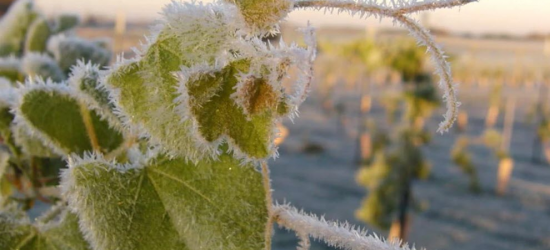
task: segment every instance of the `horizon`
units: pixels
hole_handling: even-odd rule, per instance
[[[453,33],[463,34],[468,33],[476,35],[489,33],[494,34],[526,35],[533,34],[545,34],[550,33],[550,26],[541,24],[550,23],[550,1],[536,0],[479,0],[481,1],[469,4],[460,8],[424,12],[422,18],[418,15],[413,15],[417,19],[427,19],[430,27],[449,31]],[[108,9],[102,4],[108,0],[97,0],[93,2],[85,0],[36,0],[38,6],[48,15],[52,15],[67,12],[72,12],[84,16],[97,16],[113,20],[118,13],[124,13],[129,22],[151,22],[160,17],[159,13],[164,5],[170,2],[170,0],[119,0],[115,2],[111,1]],[[390,19],[378,19],[372,18],[362,19],[344,14],[331,14],[325,15],[323,11],[299,10],[291,13],[286,19],[290,23],[303,26],[309,21],[316,27],[338,27],[361,28],[372,27],[376,29],[384,29],[395,27]]]

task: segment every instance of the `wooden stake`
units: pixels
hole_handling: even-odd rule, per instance
[[[549,143],[545,143],[544,148],[544,153],[547,163],[549,163],[550,165],[550,141]]]
[[[500,161],[499,166],[498,175],[497,190],[497,194],[501,196],[503,196],[506,192],[507,186],[513,169],[514,163],[514,161],[510,158],[505,158]]]
[[[468,123],[468,114],[464,111],[460,111],[458,115],[457,124],[457,128],[459,132],[465,131],[467,127]]]
[[[364,115],[364,113],[368,113],[370,111],[372,102],[371,97],[370,95],[366,94],[367,95],[363,95],[361,99],[361,111]]]
[[[498,118],[499,113],[499,109],[497,105],[492,105],[489,109],[486,118],[485,126],[489,128],[494,126]]]
[[[363,160],[368,159],[371,157],[372,153],[372,146],[371,137],[369,133],[362,133],[360,139],[361,157]]]
[[[505,152],[509,151],[513,130],[515,115],[515,105],[516,101],[515,97],[510,97],[507,103],[505,116],[504,118],[505,120],[503,132],[503,138],[501,147]]]
[[[401,231],[402,227],[400,222],[398,221],[400,220],[395,220],[392,224],[389,232],[388,239],[389,241],[393,242],[397,242],[402,241],[400,242],[405,242],[405,240],[408,236],[408,228],[403,232]],[[410,217],[408,214],[406,217],[406,224],[409,225],[410,223]]]
[[[514,97],[511,97],[507,104],[505,116],[505,121],[503,134],[503,138],[501,148],[504,152],[508,153],[510,148],[511,139],[513,130],[515,110],[515,103],[516,101]],[[501,196],[505,194],[510,177],[511,178],[514,162],[511,157],[506,157],[500,161],[499,165],[497,187],[497,194]]]

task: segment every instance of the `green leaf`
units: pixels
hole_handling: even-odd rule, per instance
[[[31,224],[29,219],[24,212],[17,210],[13,207],[7,211],[0,212],[0,242],[0,249],[43,250],[57,250],[61,249],[66,250],[85,250],[90,248],[80,232],[78,222],[78,218],[63,207],[55,207],[51,210],[34,225]]]
[[[27,129],[23,126],[17,124],[13,124],[11,128],[13,139],[15,143],[22,151],[22,152],[28,156],[33,156],[37,157],[50,158],[57,156],[57,154],[49,147],[45,145],[43,141],[38,138],[29,135]]]
[[[8,146],[13,155],[20,155],[21,150],[16,144],[13,133],[11,128],[12,122],[14,118],[13,114],[10,111],[10,106],[4,100],[0,99],[0,136],[4,141],[3,143]],[[6,91],[4,88],[2,91]]]
[[[94,64],[98,64],[101,66],[106,66],[109,64],[111,57],[111,51],[102,47],[94,41],[90,41],[74,36],[66,36],[62,34],[51,37],[48,43],[48,51],[53,54],[61,69],[68,74],[70,71],[72,66],[77,64],[79,60],[87,62],[89,61]]]
[[[40,77],[44,79],[51,79],[52,81],[59,82],[65,80],[65,75],[59,66],[54,59],[49,56],[45,54],[33,53],[27,53],[22,61],[22,70],[28,77],[33,78]]]
[[[11,57],[8,57],[0,58],[0,77],[6,78],[7,79],[12,82],[18,81],[22,81],[24,77],[22,72],[21,71],[21,60],[18,58],[10,56]]]
[[[251,65],[245,60],[235,62],[218,72],[201,76],[197,80],[187,83],[188,95],[194,98],[189,104],[194,117],[198,121],[200,134],[209,142],[213,142],[227,135],[236,146],[249,157],[262,158],[269,156],[273,124],[278,116],[277,111],[280,95],[263,79],[254,79],[243,83],[242,91],[244,94],[241,108],[235,101],[233,97],[238,82],[237,75],[241,72],[246,72]],[[205,98],[205,92],[210,96]]]
[[[262,175],[251,165],[241,166],[239,161],[227,155],[221,155],[219,161],[200,161],[197,166],[182,159],[169,159],[163,156],[153,157],[141,166],[114,166],[102,160],[85,159],[76,161],[63,176],[62,186],[72,208],[77,211],[82,228],[99,249],[250,249],[263,249],[265,244],[264,234],[268,216],[265,204],[265,194],[262,185]]]
[[[33,21],[37,15],[36,11],[34,9],[34,4],[32,0],[18,0],[10,7],[8,11],[3,17],[0,22],[0,56],[15,55],[19,55],[21,52],[21,48],[27,32],[28,27]]]
[[[173,3],[164,10],[163,26],[142,52],[134,60],[119,63],[104,82],[114,95],[117,106],[123,113],[125,123],[131,129],[141,132],[172,155],[197,160],[216,156],[220,153],[219,146],[226,141],[236,157],[246,161],[266,158],[274,154],[274,125],[276,120],[296,109],[303,95],[285,97],[282,81],[288,69],[297,61],[309,60],[314,50],[295,49],[286,51],[266,46],[258,38],[243,38],[239,32],[247,28],[236,12],[237,8],[219,2],[198,6],[182,3]],[[309,78],[302,68],[297,68],[301,79],[299,85]],[[297,86],[295,90],[301,90],[303,86]]]
[[[175,104],[173,100],[176,96],[175,90],[176,84],[176,79],[169,73],[169,69],[177,70],[179,64],[176,60],[168,69],[169,58],[163,58],[164,63],[160,64],[159,68],[166,68],[167,79],[159,78],[147,85],[142,75],[150,72],[140,62],[134,62],[120,67],[112,74],[108,78],[107,83],[111,88],[115,88],[118,93],[117,102],[126,115],[125,119],[132,124],[137,124],[138,127],[143,127],[156,143],[161,142],[162,146],[169,149],[175,155],[186,157],[195,160],[201,150],[195,142],[191,132],[191,121],[180,121],[183,119],[175,112]]]
[[[76,27],[80,22],[80,18],[76,15],[67,14],[63,14],[58,16],[57,16],[55,20],[55,28],[54,33],[59,33],[67,31],[72,29]]]
[[[51,34],[51,30],[49,24],[45,18],[39,17],[32,23],[27,32],[25,43],[25,52],[45,52],[46,48],[47,42]]]
[[[78,94],[79,99],[85,102],[89,108],[94,110],[103,118],[109,121],[110,125],[115,127],[120,130],[122,126],[119,117],[116,116],[114,112],[115,107],[113,103],[111,103],[108,91],[100,85],[100,73],[99,65],[94,65],[89,62],[87,63],[80,61],[73,67],[71,75],[68,80],[69,85],[74,92]]]
[[[254,31],[265,31],[270,29],[287,15],[291,11],[292,7],[292,1],[286,0],[272,0],[268,1],[262,0],[226,0],[226,2],[234,3],[238,6],[240,10],[242,15],[247,23],[252,27]]]
[[[13,120],[14,116],[10,113],[10,109],[8,105],[0,100],[0,137],[4,138],[5,139],[10,137],[11,135],[10,125]]]
[[[11,206],[6,209],[0,212],[0,232],[0,249],[19,249],[23,242],[29,241],[32,236],[32,226],[29,219],[23,211],[17,210],[15,206]]]
[[[106,121],[101,119],[95,111],[87,109],[83,104],[79,103],[65,86],[50,84],[39,84],[27,86],[17,109],[17,115],[22,122],[34,131],[60,154],[69,154],[74,153],[81,154],[86,151],[93,151],[93,136],[94,134],[101,152],[109,152],[114,150],[119,147],[123,141],[122,135],[118,132],[112,129]]]

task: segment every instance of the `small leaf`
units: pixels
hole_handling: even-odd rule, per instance
[[[21,243],[29,241],[29,238],[32,237],[32,227],[29,219],[23,211],[19,210],[13,205],[0,212],[0,232],[0,249],[19,249],[22,245]]]
[[[28,156],[32,156],[46,158],[52,158],[58,155],[49,147],[45,145],[43,141],[38,138],[32,136],[27,133],[27,129],[23,126],[17,124],[13,124],[11,128],[12,133],[15,144],[20,147],[23,153]]]
[[[243,16],[246,21],[251,27],[255,32],[260,31],[266,31],[270,29],[274,26],[288,14],[292,9],[293,2],[289,0],[272,0],[268,1],[262,0],[225,0],[229,2],[236,4],[239,8]]]
[[[240,162],[227,155],[221,155],[219,161],[202,161],[194,165],[182,159],[171,159],[161,156],[151,158],[142,166],[114,166],[100,159],[77,160],[63,175],[62,186],[72,208],[79,213],[80,222],[83,229],[98,249],[248,249],[264,249],[264,236],[267,220],[267,212],[261,174],[250,165],[241,166]]]
[[[114,112],[115,108],[114,104],[110,102],[109,92],[100,83],[100,76],[101,72],[98,65],[94,65],[89,62],[86,63],[79,61],[76,66],[73,66],[71,74],[68,80],[70,88],[78,95],[79,99],[87,104],[89,108],[94,110],[105,120],[109,121],[110,125],[120,130],[122,126],[121,123],[120,118],[116,116]]]
[[[53,54],[55,59],[58,63],[60,68],[66,73],[70,72],[72,66],[76,64],[80,60],[103,66],[107,66],[111,58],[111,52],[92,41],[85,40],[81,38],[72,36],[66,36],[63,34],[51,37],[47,46],[49,52]]]
[[[55,28],[54,33],[59,33],[63,32],[68,31],[76,27],[80,22],[80,18],[76,15],[67,14],[63,14],[58,16],[57,16],[55,20]]]
[[[0,77],[6,78],[7,79],[13,82],[18,81],[22,81],[24,77],[22,72],[21,71],[21,60],[18,58],[11,56],[9,57],[0,58]]]
[[[236,76],[239,72],[248,71],[250,64],[245,60],[233,63],[218,72],[203,75],[187,83],[188,95],[194,98],[189,103],[192,114],[199,124],[199,133],[209,142],[215,142],[225,136],[230,138],[230,142],[247,155],[254,158],[264,158],[271,154],[272,128],[278,115],[276,111],[281,94],[276,91],[262,79],[245,80],[241,93],[242,104],[244,110],[236,104],[233,97],[238,80]],[[205,92],[212,92],[209,98],[202,98]]]
[[[200,158],[198,153],[202,149],[193,141],[194,139],[189,131],[191,130],[191,121],[181,121],[181,117],[175,112],[175,104],[173,100],[175,96],[176,79],[170,73],[170,69],[177,70],[179,64],[178,61],[171,61],[165,56],[156,68],[164,68],[166,79],[158,77],[148,85],[142,75],[150,72],[140,62],[135,62],[122,66],[109,76],[106,82],[108,86],[118,92],[117,100],[120,107],[126,115],[125,118],[126,122],[133,124],[145,129],[155,143],[162,143],[163,147],[170,149],[173,154],[187,157],[193,160]]]
[[[33,53],[27,53],[22,61],[22,71],[28,76],[32,78],[39,77],[46,79],[51,79],[52,81],[59,82],[65,79],[65,75],[54,59],[49,56],[45,54]]]
[[[11,210],[0,212],[0,249],[26,249],[31,250],[50,249],[79,250],[85,250],[90,248],[80,232],[77,217],[68,211],[63,207],[54,207],[43,217],[38,219],[38,222],[34,225],[31,224],[29,219],[24,212],[18,210],[12,206]]]
[[[12,154],[17,156],[21,154],[21,150],[16,144],[12,131],[11,127],[14,116],[10,111],[10,107],[8,103],[4,100],[5,96],[0,95],[0,138],[4,139],[3,143],[8,146]],[[5,89],[1,89],[1,91],[8,91]]]
[[[45,52],[46,48],[47,41],[51,34],[51,30],[49,25],[46,19],[39,16],[30,26],[27,32],[25,43],[25,53],[32,52],[41,52],[39,53]]]
[[[39,84],[33,85],[27,85],[19,104],[17,108],[17,116],[20,122],[30,128],[43,140],[61,154],[68,154],[75,153],[80,154],[86,151],[93,151],[93,139],[89,132],[92,132],[96,139],[101,151],[108,152],[114,150],[122,143],[123,139],[121,134],[109,127],[108,123],[100,118],[96,112],[85,107],[75,99],[66,86],[50,84]],[[86,116],[88,112],[90,117],[89,123],[85,122]]]
[[[33,21],[37,15],[36,11],[34,9],[34,2],[31,0],[19,0],[12,4],[7,13],[2,18],[0,21],[0,56],[17,55],[21,54],[21,49],[28,27]]]

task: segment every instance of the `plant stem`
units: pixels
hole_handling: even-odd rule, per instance
[[[80,103],[80,112],[82,116],[85,127],[93,150],[97,152],[101,152],[101,149],[99,145],[97,136],[95,132],[95,128],[94,128],[90,113],[87,107],[84,103]]]
[[[265,234],[265,240],[266,250],[271,250],[271,242],[273,226],[274,219],[273,212],[273,203],[271,185],[269,176],[270,176],[268,165],[264,160],[261,164],[263,180],[263,185],[266,196],[266,205],[268,213],[268,220],[266,225]]]

